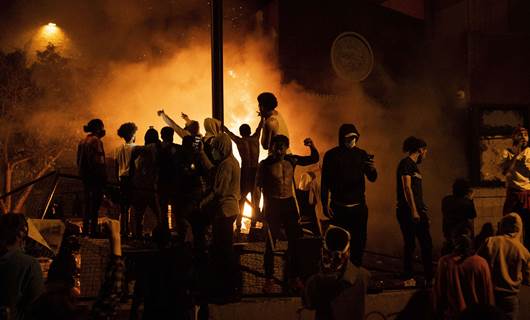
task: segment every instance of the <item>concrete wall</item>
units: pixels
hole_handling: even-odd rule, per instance
[[[475,228],[475,232],[478,233],[483,224],[489,222],[496,226],[502,216],[502,210],[505,198],[505,188],[475,188],[474,200],[477,213],[477,217],[474,224]]]

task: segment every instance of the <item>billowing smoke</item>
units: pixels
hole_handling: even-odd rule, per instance
[[[370,210],[368,249],[400,255],[402,241],[395,215],[396,166],[402,157],[401,144],[408,135],[423,137],[429,145],[429,156],[420,168],[423,172],[426,201],[431,210],[433,236],[438,246],[441,239],[441,224],[440,201],[443,195],[449,192],[452,179],[466,174],[466,160],[463,152],[464,144],[458,131],[454,131],[449,115],[450,106],[427,77],[418,76],[417,81],[409,81],[405,84],[395,80],[388,101],[384,105],[365,93],[362,84],[352,84],[334,96],[319,95],[308,91],[296,83],[282,84],[282,74],[276,62],[274,39],[255,31],[237,37],[228,35],[224,46],[225,120],[227,127],[236,132],[240,124],[249,123],[253,129],[258,124],[256,96],[263,91],[275,92],[279,101],[279,111],[283,113],[290,129],[293,152],[304,155],[306,151],[301,141],[307,136],[312,137],[322,154],[337,143],[338,128],[343,122],[355,123],[361,134],[359,145],[374,156],[380,179],[374,184],[368,183],[367,196]],[[121,123],[132,121],[139,126],[137,141],[142,143],[145,130],[151,125],[158,129],[165,125],[155,112],[161,108],[177,122],[182,123],[179,113],[184,112],[194,119],[201,120],[211,115],[210,49],[208,27],[208,3],[201,1],[181,1],[159,6],[149,1],[107,1],[99,0],[90,5],[57,2],[47,6],[44,12],[49,13],[57,10],[60,24],[70,31],[72,40],[84,54],[79,59],[101,67],[98,83],[90,88],[90,98],[73,113],[74,125],[78,128],[92,116],[104,119],[108,134],[105,140],[107,154],[120,142],[115,132]],[[44,5],[37,1],[31,8],[16,8],[16,12],[27,10],[34,13],[29,16],[47,22],[36,11]]]

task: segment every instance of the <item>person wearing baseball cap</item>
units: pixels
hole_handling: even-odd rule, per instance
[[[345,229],[351,234],[350,245],[350,261],[357,266],[361,266],[367,237],[367,228],[368,210],[365,197],[365,177],[371,182],[375,182],[377,178],[377,172],[373,162],[373,156],[357,146],[360,135],[354,124],[343,124],[339,130],[339,145],[326,152],[323,160],[321,186],[321,197],[324,214],[331,219],[331,223]]]
[[[507,191],[503,211],[505,215],[512,212],[519,214],[523,222],[524,234],[524,244],[527,249],[530,249],[530,149],[528,145],[529,139],[528,130],[522,126],[518,126],[514,131],[512,135],[512,146],[503,151],[501,165],[502,172],[506,177],[506,181]]]

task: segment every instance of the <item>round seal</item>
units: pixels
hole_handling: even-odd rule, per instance
[[[359,82],[367,78],[373,69],[374,62],[374,58],[372,50],[367,40],[359,34],[354,32],[346,32],[339,35],[334,41],[331,50],[331,60],[333,68],[338,76],[346,81]]]

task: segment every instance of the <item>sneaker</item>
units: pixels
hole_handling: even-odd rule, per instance
[[[265,280],[265,284],[264,284],[262,289],[263,293],[267,294],[271,294],[272,293],[274,289],[275,283],[273,279],[268,278],[268,279]]]
[[[409,278],[411,279],[404,280],[404,282],[403,283],[405,288],[410,287],[416,287],[417,284],[415,279],[413,278]]]

